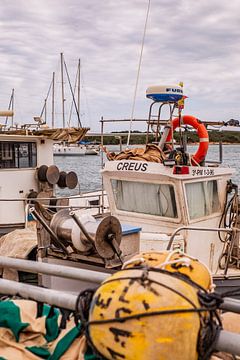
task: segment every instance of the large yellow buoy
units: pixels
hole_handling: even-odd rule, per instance
[[[185,275],[191,279],[195,283],[207,290],[211,290],[213,286],[211,273],[207,266],[201,262],[197,259],[190,256],[184,253],[179,250],[173,251],[161,251],[143,252],[139,254],[134,256],[131,260],[124,264],[124,268],[130,268],[142,266],[146,266],[158,268],[163,269],[170,272],[177,272]]]
[[[93,297],[89,313],[88,332],[92,344],[100,355],[107,359],[116,360],[198,360],[198,355],[197,349],[198,337],[201,322],[199,318],[208,316],[199,310],[201,306],[198,299],[198,287],[174,274],[157,269],[144,267],[140,269],[130,268],[117,272],[105,281],[98,289]]]

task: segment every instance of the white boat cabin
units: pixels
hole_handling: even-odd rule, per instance
[[[61,180],[59,170],[54,164],[53,155],[53,143],[60,138],[64,141],[71,139],[72,142],[81,140],[89,128],[81,128],[79,129],[71,128],[67,131],[64,129],[40,128],[34,128],[25,127],[18,129],[0,131],[0,235],[6,233],[15,228],[24,227],[27,215],[26,206],[28,201],[28,197],[37,197],[50,198],[54,195],[56,183]],[[46,169],[45,175],[49,171],[52,178],[48,183],[48,179],[40,179],[38,173],[42,166]],[[66,177],[65,175],[64,182],[60,187],[72,186],[72,178],[69,180],[71,184],[65,184]],[[72,173],[75,182],[76,175]]]
[[[107,161],[102,172],[104,187],[108,195],[111,214],[117,217],[122,222],[136,225],[142,228],[140,247],[142,251],[166,249],[172,233],[178,228],[184,226],[218,228],[225,204],[227,183],[234,171],[229,168],[185,166],[167,166],[158,163],[128,160],[120,161]],[[179,247],[190,255],[194,256],[207,264],[212,271],[216,270],[223,247],[216,232],[206,231],[194,231],[186,230],[179,233],[173,241],[173,248]]]
[[[43,136],[25,135],[20,135],[0,134],[0,219],[1,228],[6,228],[6,226],[23,226],[25,221],[25,202],[21,199],[26,199],[32,191],[38,191],[38,182],[36,173],[36,169],[42,164],[51,165],[53,164],[52,141]]]

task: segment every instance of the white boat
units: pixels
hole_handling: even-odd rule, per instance
[[[75,213],[75,217],[64,210],[55,214],[49,225],[62,240],[67,239],[67,243],[72,249],[70,254],[62,256],[52,248],[41,261],[57,264],[68,265],[75,267],[92,269],[103,272],[116,269],[121,265],[121,261],[126,261],[137,251],[152,251],[178,248],[197,258],[205,263],[211,270],[217,284],[223,286],[230,283],[234,287],[240,284],[238,235],[239,231],[237,206],[238,202],[238,195],[235,187],[231,185],[231,179],[234,169],[224,168],[214,162],[206,163],[205,158],[208,146],[208,138],[207,131],[204,125],[193,116],[181,116],[182,124],[195,126],[200,137],[199,148],[194,155],[188,155],[184,149],[174,149],[175,145],[169,136],[171,127],[178,127],[179,118],[161,121],[161,111],[157,110],[158,114],[157,120],[152,117],[153,104],[161,107],[163,101],[176,109],[177,100],[174,96],[174,86],[165,86],[164,99],[160,98],[164,87],[149,89],[148,94],[153,100],[148,121],[148,127],[153,124],[156,130],[162,124],[166,125],[164,132],[159,143],[139,150],[133,149],[121,153],[114,157],[111,153],[102,171],[104,187],[104,197],[99,193],[88,194],[80,199],[70,199],[70,207],[81,206],[80,210]],[[121,242],[117,236],[118,226],[111,228],[111,218],[105,225],[118,241],[111,245],[111,241],[99,230],[101,215],[98,210],[104,208],[112,216],[120,221],[122,228],[128,237]],[[43,284],[53,288],[68,289],[73,291],[77,287],[75,280],[66,282],[53,277],[44,277]],[[226,201],[227,195],[230,191],[234,192],[232,201],[235,205],[230,216],[233,221],[226,226],[227,219],[223,225],[223,218],[228,208]],[[95,220],[83,219],[82,215],[90,212],[94,214],[94,205],[97,209]],[[114,249],[109,258],[104,256],[106,248],[110,246]],[[91,236],[82,235],[81,227],[84,223]],[[171,99],[167,100],[167,91],[170,87]]]
[[[57,143],[53,145],[53,155],[56,156],[74,156],[93,155],[99,155],[100,151],[100,149],[99,145],[91,144],[69,144],[71,145],[65,144],[61,144]]]
[[[208,146],[208,135],[205,126],[193,116],[181,116],[182,124],[195,126],[200,137],[199,148],[194,155],[189,155],[183,148],[178,149],[172,140],[171,130],[179,125],[179,118],[172,119],[173,110],[168,121],[161,119],[161,93],[165,89],[163,102],[180,111],[173,85],[151,89],[147,93],[153,100],[148,121],[148,129],[154,124],[154,129],[160,129],[160,125],[165,124],[165,130],[157,144],[147,145],[145,149],[130,149],[115,156],[111,153],[107,154],[110,160],[105,163],[102,173],[105,192],[92,193],[69,199],[69,204],[56,208],[56,214],[49,213],[46,222],[46,215],[33,210],[32,214],[38,219],[49,235],[38,234],[39,260],[44,262],[94,270],[105,273],[117,270],[123,261],[127,261],[139,251],[153,251],[178,248],[205,263],[211,270],[217,284],[223,286],[229,283],[233,286],[239,286],[240,282],[238,237],[239,233],[238,196],[236,188],[230,181],[235,169],[224,168],[213,162],[209,163],[204,162]],[[75,290],[77,285],[75,280],[65,282],[53,276],[43,276],[41,280],[43,285],[51,288]],[[231,224],[227,220],[227,211],[231,203]],[[232,190],[233,196],[229,206],[226,202],[227,196]],[[152,116],[153,105],[157,106],[158,118]],[[101,215],[102,211],[108,212],[111,216]],[[167,101],[168,88],[172,97]],[[44,206],[49,209],[49,202]],[[87,282],[81,286],[89,286]],[[96,217],[89,217],[90,213]]]
[[[22,128],[14,129],[15,128],[2,130],[0,134],[0,229],[0,233],[3,234],[17,228],[24,228],[26,223],[29,198],[38,197],[45,197],[49,198],[54,197],[59,175],[59,171],[54,165],[52,148],[54,139],[56,141],[59,135],[65,131],[59,129],[55,129],[27,126],[23,126]],[[87,129],[84,128],[80,129],[69,129],[69,134],[79,140],[85,135]],[[45,166],[45,175],[48,179],[47,187],[38,177],[38,171]],[[67,141],[69,135],[65,135]]]
[[[158,144],[147,145],[145,149],[129,149],[118,154],[107,154],[110,161],[106,163],[102,172],[105,191],[88,194],[79,198],[68,199],[69,203],[61,203],[51,206],[48,201],[55,185],[63,186],[67,181],[67,176],[57,179],[57,170],[48,165],[40,166],[36,174],[36,166],[48,160],[49,150],[40,155],[41,147],[50,150],[51,143],[45,133],[17,134],[20,138],[6,134],[0,143],[3,167],[2,172],[10,168],[16,176],[17,170],[24,176],[24,169],[30,167],[32,172],[27,172],[21,185],[25,191],[17,189],[21,195],[14,199],[0,199],[3,203],[10,200],[23,202],[32,197],[29,212],[38,221],[37,232],[38,262],[9,259],[0,256],[0,264],[5,268],[39,272],[39,284],[52,290],[1,280],[0,292],[14,295],[19,295],[41,302],[46,301],[53,305],[74,311],[81,300],[81,310],[88,311],[85,301],[89,301],[90,290],[79,296],[79,291],[107,279],[108,275],[121,267],[123,262],[128,266],[133,255],[138,254],[136,262],[142,261],[138,251],[151,253],[167,249],[184,251],[203,262],[211,269],[214,282],[221,291],[226,287],[231,290],[240,285],[239,257],[239,203],[237,187],[230,181],[234,169],[218,167],[214,162],[207,164],[205,160],[208,144],[207,131],[202,123],[192,116],[181,116],[182,124],[192,125],[196,127],[200,138],[199,148],[194,155],[189,156],[184,149],[173,149],[173,144],[171,131],[179,124],[180,118],[170,119]],[[216,349],[239,354],[239,335],[221,329],[211,350]],[[141,270],[141,277],[122,277],[130,284],[136,282],[143,288],[149,289],[151,294],[159,296],[148,277],[153,268],[136,267],[133,271]],[[116,308],[131,316],[117,316],[109,322],[123,323],[122,319],[133,319],[126,305],[130,302],[125,299],[128,286],[119,292]],[[116,291],[111,286],[107,292],[108,298],[99,297],[91,302],[108,312],[108,306],[113,298],[108,296]],[[221,309],[240,312],[239,300],[228,299]],[[27,188],[39,184],[38,194],[22,199],[36,188],[31,188],[28,194]],[[145,310],[144,314],[136,314],[136,321],[147,313],[149,307],[142,300],[141,305]],[[184,265],[191,274],[191,259],[184,257]],[[191,284],[183,270],[182,278],[177,278],[181,283]],[[208,308],[201,304],[201,313],[214,308],[211,304]],[[169,309],[169,303],[161,292],[165,308]],[[155,280],[156,284],[161,285],[169,291],[171,285],[159,283]],[[97,210],[94,217],[89,215],[95,205]],[[198,310],[185,307],[178,312]],[[69,176],[69,187],[74,183],[74,178]],[[227,195],[232,192],[233,196],[227,204]],[[100,209],[110,211],[110,215],[101,213]],[[172,266],[179,266],[179,262],[168,262]],[[174,288],[176,294],[181,298],[185,297]],[[28,178],[32,180],[37,178],[37,182],[27,183]],[[156,317],[160,312],[148,312]],[[160,114],[156,124],[158,129],[160,122]],[[8,213],[15,210],[6,207]],[[6,176],[3,184],[8,185]],[[13,188],[13,182],[9,183],[9,187]],[[125,336],[123,332],[116,336]],[[13,140],[11,146],[6,145]],[[19,248],[23,245],[18,241]],[[22,181],[19,175],[17,181]],[[155,261],[154,257],[148,260]]]

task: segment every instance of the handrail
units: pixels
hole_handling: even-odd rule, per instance
[[[169,240],[169,242],[166,250],[170,250],[173,242],[174,238],[177,234],[178,233],[183,230],[187,230],[202,231],[214,231],[219,232],[219,231],[231,233],[234,230],[238,232],[240,231],[240,229],[236,228],[229,229],[223,228],[211,228],[201,227],[187,226],[184,226],[177,228],[172,234]]]
[[[38,198],[34,197],[36,198],[0,198],[0,201],[5,201],[3,202],[12,201],[32,201],[53,200],[54,198],[50,197],[44,197]],[[69,199],[73,200],[76,199],[88,198],[95,197],[102,197],[102,194],[98,194],[88,195],[82,194],[84,195],[63,196],[65,197],[61,196],[55,198],[56,200],[60,200]],[[103,195],[107,196],[106,194]],[[99,191],[101,191],[100,189]]]
[[[60,277],[77,280],[86,280],[91,283],[100,283],[106,279],[110,275],[107,273],[94,271],[92,270],[81,269],[63,265],[49,264],[50,263],[39,262],[28,260],[0,256],[0,268],[5,267],[15,269],[17,269],[28,272],[45,274]],[[0,282],[2,282],[2,278]]]

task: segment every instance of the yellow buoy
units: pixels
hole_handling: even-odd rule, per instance
[[[141,266],[146,266],[160,268],[170,272],[177,272],[183,274],[187,276],[194,282],[200,286],[207,290],[211,290],[213,285],[212,280],[212,276],[207,266],[195,258],[183,253],[179,250],[174,250],[176,251],[144,252],[134,256],[131,260],[124,264],[124,268],[129,268]]]
[[[196,310],[201,308],[198,298],[197,287],[173,274],[145,267],[141,269],[131,268],[117,272],[104,282],[95,293],[92,301],[89,315],[88,332],[92,343],[96,350],[106,359],[147,360],[198,360],[197,347],[198,335],[200,328],[200,317],[208,316]]]

